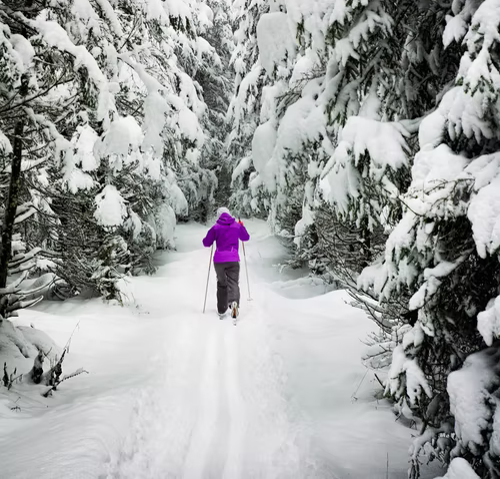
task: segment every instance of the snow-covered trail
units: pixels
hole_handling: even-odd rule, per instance
[[[300,423],[295,421],[283,396],[281,371],[271,351],[264,324],[265,315],[256,301],[246,302],[244,278],[242,274],[242,313],[236,328],[229,317],[220,322],[215,311],[215,281],[213,269],[206,314],[201,314],[209,253],[198,246],[201,230],[195,229],[196,249],[191,250],[188,238],[179,240],[181,252],[172,255],[177,259],[164,265],[155,279],[159,284],[134,294],[138,303],[154,305],[149,313],[165,317],[163,349],[158,355],[158,377],[141,395],[132,418],[132,427],[126,436],[122,449],[109,466],[109,476],[115,478],[222,478],[233,479],[255,477],[313,477],[314,465],[308,463],[307,436]]]
[[[158,274],[129,280],[129,305],[123,308],[96,300],[43,305],[36,311],[26,311],[19,321],[44,329],[60,344],[64,344],[77,321],[81,321],[67,360],[66,371],[83,366],[92,374],[70,380],[48,401],[49,411],[22,403],[22,411],[12,412],[0,408],[0,477],[13,478],[185,479],[310,478],[327,479],[405,478],[411,431],[396,423],[388,406],[373,399],[375,387],[371,373],[367,377],[360,361],[362,340],[373,325],[360,313],[346,304],[344,292],[326,292],[324,286],[292,274],[283,275],[272,265],[282,259],[284,252],[261,221],[247,224],[252,237],[247,252],[253,300],[249,302],[243,262],[240,281],[242,295],[241,316],[235,327],[229,317],[220,322],[215,309],[215,276],[212,268],[206,314],[202,314],[209,252],[200,245],[206,228],[191,224],[178,227],[178,251],[160,254]]]

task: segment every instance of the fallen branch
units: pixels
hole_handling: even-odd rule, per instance
[[[64,350],[69,352],[70,347],[72,339],[72,338],[74,334],[79,327],[80,323],[80,321],[78,321],[66,344]]]
[[[22,374],[16,376],[17,371],[16,367],[13,372],[9,374],[8,375],[7,369],[7,365],[5,361],[4,363],[4,374],[2,380],[5,387],[9,390],[10,390],[14,382],[21,378],[22,378]]]
[[[381,387],[385,389],[385,387],[383,383],[377,375],[378,374],[374,374],[375,377],[381,386]]]
[[[83,373],[89,374],[90,373],[82,368],[81,368],[70,374],[63,377],[59,380],[53,385],[44,393],[41,395],[46,398],[50,396],[53,390],[56,390],[59,385],[64,381],[71,378],[75,377]]]
[[[53,386],[58,383],[59,379],[62,374],[62,363],[64,360],[67,350],[65,348],[60,358],[53,367],[50,368],[43,376],[46,385]]]

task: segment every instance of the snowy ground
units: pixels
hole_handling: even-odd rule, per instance
[[[362,340],[373,326],[361,313],[346,305],[344,292],[326,292],[324,286],[290,273],[282,273],[273,265],[283,258],[282,248],[268,235],[265,223],[249,221],[248,228],[253,240],[246,246],[253,301],[248,301],[244,269],[241,276],[242,302],[240,321],[235,328],[229,320],[219,322],[215,310],[215,279],[212,271],[206,315],[201,315],[209,254],[200,244],[206,228],[195,224],[178,227],[178,251],[161,254],[158,275],[133,279],[129,282],[130,306],[106,305],[99,300],[44,303],[35,310],[22,312],[16,324],[32,325],[46,332],[62,347],[79,321],[65,365],[66,373],[81,366],[91,372],[63,383],[52,399],[43,399],[16,385],[7,397],[0,395],[0,478],[149,478],[231,478],[406,478],[408,448],[413,432],[396,422],[388,404],[374,399],[377,382],[361,365]],[[27,370],[31,367],[31,359],[17,364]],[[15,404],[21,409],[14,411],[9,408]]]

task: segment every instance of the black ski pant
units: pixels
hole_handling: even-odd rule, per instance
[[[239,262],[228,262],[224,263],[214,263],[214,267],[217,275],[217,304],[218,312],[222,314],[227,311],[228,308],[233,301],[236,301],[238,305],[240,300],[239,279],[240,266]]]

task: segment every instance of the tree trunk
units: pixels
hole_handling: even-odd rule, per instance
[[[0,288],[5,288],[7,280],[8,264],[11,257],[11,249],[14,224],[18,203],[20,187],[21,168],[22,158],[22,136],[24,128],[24,122],[20,119],[15,126],[11,172],[9,191],[7,201],[5,207],[5,214],[2,231],[0,249]]]

